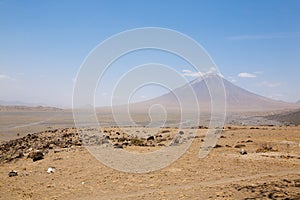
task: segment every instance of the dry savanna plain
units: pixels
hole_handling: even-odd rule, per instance
[[[129,127],[123,128],[108,123],[110,119],[106,119],[107,125],[96,128],[86,128],[86,130],[94,134],[84,135],[80,134],[80,130],[75,128],[72,122],[72,115],[66,111],[45,111],[41,112],[31,111],[6,111],[1,112],[0,174],[0,199],[123,199],[283,199],[300,199],[300,126],[285,124],[266,125],[251,123],[244,125],[227,123],[224,127],[216,145],[213,146],[209,155],[204,158],[199,159],[199,151],[204,141],[208,129],[204,126],[182,129],[175,127],[164,127],[154,134],[151,129],[144,126]],[[181,157],[163,169],[146,173],[131,173],[118,171],[103,164],[94,157],[84,145],[86,139],[91,140],[97,145],[111,145],[114,151],[125,151],[143,153],[152,152],[167,146],[182,145],[186,142],[191,141],[191,145]],[[189,136],[190,132],[197,130],[195,135]],[[237,116],[235,121],[242,118]],[[143,132],[143,136],[138,135]]]

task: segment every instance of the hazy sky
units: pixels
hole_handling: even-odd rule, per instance
[[[292,102],[300,100],[299,88],[300,62],[300,1],[253,0],[249,1],[176,1],[172,0],[168,1],[135,1],[131,0],[123,1],[24,1],[0,0],[0,100],[11,101],[19,101],[62,106],[71,106],[74,79],[82,63],[90,51],[101,42],[111,36],[125,30],[142,27],[160,27],[172,29],[183,33],[194,39],[202,45],[210,55],[224,77],[238,85],[253,92],[269,97]],[[105,85],[101,85],[102,89],[96,92],[102,106],[108,103],[108,97],[111,91],[114,79],[113,75],[120,75],[122,71],[121,64],[113,69],[111,75],[107,75]],[[187,71],[188,67],[182,61],[174,59],[169,64],[181,73],[194,79],[194,73]],[[164,90],[149,88],[148,97],[138,91],[135,98],[139,100],[161,94]],[[150,62],[163,56],[150,52],[146,52],[137,63],[144,61]],[[166,54],[162,61],[170,58]]]

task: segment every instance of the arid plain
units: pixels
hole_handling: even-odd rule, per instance
[[[226,124],[217,143],[207,157],[200,159],[198,155],[208,129],[204,126],[196,127],[197,135],[188,138],[192,140],[192,144],[183,156],[170,165],[160,170],[141,174],[121,172],[110,168],[101,163],[83,146],[83,142],[74,126],[70,111],[6,111],[1,114],[0,177],[0,199],[300,199],[300,127],[296,125],[279,123],[273,125],[266,119],[253,114],[243,118],[235,115],[228,116],[229,120]],[[101,120],[107,123],[100,128],[93,131],[99,131],[114,148],[116,152],[122,150],[128,151],[149,152],[174,144],[174,137],[180,130],[182,135],[188,134],[192,129],[179,129],[175,127],[164,128],[154,135],[150,135],[151,129],[143,126],[120,128],[108,123],[112,120],[108,115]],[[126,131],[131,132],[144,132],[148,137],[131,137]],[[36,157],[36,152],[42,152],[42,158]],[[241,119],[249,124],[239,125]],[[256,122],[261,120],[265,125]],[[181,145],[180,141],[175,145]]]

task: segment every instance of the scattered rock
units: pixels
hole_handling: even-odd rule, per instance
[[[136,137],[137,138],[134,138],[130,139],[130,144],[133,145],[138,146],[142,146],[143,143],[144,145],[144,141]]]
[[[146,139],[148,140],[146,141],[153,140],[156,138],[154,136],[150,136]]]
[[[250,140],[246,140],[248,141],[242,141],[239,143],[252,143],[254,141]]]
[[[217,144],[213,147],[216,148],[220,148],[224,146]]]
[[[51,149],[53,149],[55,145],[54,144],[50,144],[48,148]]]
[[[240,151],[241,156],[242,155],[246,155],[247,153],[247,151],[243,149]]]
[[[55,172],[55,168],[53,167],[49,167],[47,171],[47,173],[54,173]]]
[[[28,157],[31,158],[32,158],[33,162],[44,159],[44,154],[40,151],[33,151],[35,152],[31,152]]]
[[[65,128],[63,129],[58,129],[48,130],[41,132],[27,134],[26,136],[0,144],[0,163],[7,163],[23,157],[31,158],[34,162],[42,159],[50,152],[59,153],[75,147],[85,145],[114,145],[115,148],[124,148],[128,146],[158,146],[158,145],[162,146],[169,145],[173,141],[173,145],[184,143],[188,139],[183,137],[185,132],[179,131],[176,139],[173,140],[173,135],[166,133],[176,133],[172,130],[166,129],[156,135],[152,135],[146,138],[140,137],[126,133],[121,130],[105,130],[94,128],[85,128],[81,129],[71,128]]]
[[[119,149],[123,149],[123,145],[118,143],[117,143],[113,145],[115,149],[116,148]]]
[[[175,138],[171,144],[171,146],[174,146],[179,144],[179,138],[177,138],[179,137]]]
[[[61,149],[56,149],[55,148],[54,153],[58,153],[62,151]]]
[[[246,145],[242,144],[238,144],[233,147],[235,148],[239,148],[246,147]]]
[[[284,179],[286,180],[279,180],[257,184],[245,185],[235,185],[234,188],[238,191],[243,193],[248,198],[244,198],[245,200],[264,199],[271,199],[276,200],[274,199],[289,200],[294,200],[299,199],[300,195],[300,194],[299,190],[290,190],[288,189],[295,188],[296,188],[300,181],[300,179],[294,179],[288,180]]]
[[[31,134],[27,134],[26,136],[0,144],[0,163],[5,163],[21,158],[30,154],[31,158],[33,157],[32,149],[39,150],[45,154],[51,149],[62,148],[70,148],[74,146],[82,146],[82,140],[81,142],[76,129],[68,128],[66,129],[62,129],[48,130]],[[41,154],[34,159],[36,161],[42,158]]]
[[[11,170],[8,174],[9,177],[19,176],[18,175],[17,171],[12,170],[12,172]]]
[[[171,146],[175,146],[181,144],[185,141],[184,138],[180,137],[182,136],[178,136],[175,138],[174,139],[171,144]]]
[[[128,146],[129,144],[129,143],[125,141],[125,142],[122,143],[123,146]]]

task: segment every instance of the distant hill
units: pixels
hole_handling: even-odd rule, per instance
[[[295,103],[300,104],[300,100]]]
[[[276,120],[281,122],[285,124],[289,124],[300,125],[300,108],[299,110],[286,112],[278,114],[267,116],[268,119]]]
[[[188,106],[191,105],[190,110],[195,109],[193,101],[194,98],[188,92],[187,87],[190,86],[193,90],[196,95],[199,107],[200,106],[201,111],[210,110],[211,101],[211,97],[206,83],[210,83],[211,87],[209,88],[218,88],[213,84],[221,79],[223,81],[225,90],[227,111],[239,112],[248,111],[267,111],[287,109],[291,109],[300,108],[299,104],[291,103],[280,101],[275,100],[255,94],[239,87],[235,85],[223,78],[215,74],[205,76],[204,78],[199,78],[162,96],[146,101],[138,103],[132,104],[134,109],[142,108],[147,109],[155,104],[159,104],[167,108],[176,109],[181,107],[177,99],[182,99],[183,103]],[[173,95],[176,94],[177,96]]]
[[[23,106],[32,107],[43,106],[47,106],[41,103],[28,103],[20,101],[6,101],[0,100],[0,106]]]
[[[24,106],[0,106],[0,111],[61,111],[64,110],[59,108],[53,107],[37,106],[36,107]]]
[[[45,104],[39,103],[41,104],[33,103],[29,103],[18,101],[6,101],[0,100],[0,111],[58,111],[63,109],[52,106],[48,106]]]

